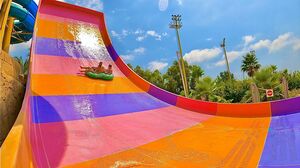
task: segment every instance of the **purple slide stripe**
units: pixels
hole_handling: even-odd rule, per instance
[[[133,93],[129,94],[115,94],[95,95],[61,96],[35,96],[31,97],[31,101],[33,109],[32,110],[33,122],[36,123],[61,122],[61,121],[78,120],[84,119],[101,117],[122,114],[156,109],[169,106],[168,104],[161,101],[145,93]]]
[[[297,98],[286,99],[288,100],[283,100],[272,102],[271,103],[272,115],[275,116],[286,115],[294,113],[300,113],[300,97],[295,97]],[[299,121],[300,123],[300,120]]]
[[[300,167],[300,113],[293,114],[284,116],[279,116],[273,117],[270,126],[267,138],[261,159],[258,167],[292,167],[296,165]]]
[[[166,102],[172,105],[176,106],[177,99],[177,95],[170,93],[159,88],[155,86],[151,85],[149,90],[148,93],[153,96],[158,98],[165,102]]]
[[[107,46],[107,50],[109,53],[111,57],[114,61],[116,61],[118,57],[119,57],[117,53],[112,45],[108,45],[110,46]]]
[[[68,53],[67,50],[66,46],[80,46],[80,42],[68,41],[61,40],[48,38],[37,38],[36,41],[36,45],[35,52],[36,54],[45,55],[59,56],[76,57],[81,57],[81,56],[78,51],[74,50],[75,51],[71,54]]]
[[[46,38],[38,37],[40,38],[36,38],[36,41],[35,54],[53,56],[60,56],[77,58],[98,59],[105,60],[109,61],[112,60],[107,51],[106,47],[104,46],[99,45],[99,47],[91,49],[91,48],[83,46],[81,42],[75,41],[63,40],[50,38]]]

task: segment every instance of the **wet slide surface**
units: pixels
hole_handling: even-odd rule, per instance
[[[50,0],[43,0],[40,4],[36,22],[31,54],[31,66],[26,95],[20,115],[12,130],[1,148],[1,167],[108,167],[281,167],[300,167],[300,103],[299,98],[289,100],[285,102],[266,103],[248,106],[238,105],[228,105],[202,102],[192,103],[192,100],[182,98],[159,89],[142,80],[132,72],[115,52],[108,36],[103,14],[86,9]],[[112,63],[115,77],[113,81],[104,81],[90,79],[79,73],[79,66],[96,66],[100,60],[106,66]]]

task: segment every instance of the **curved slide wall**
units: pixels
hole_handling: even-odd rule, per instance
[[[38,7],[35,1],[33,0],[13,0],[13,2],[14,2],[21,5],[23,7],[28,10],[31,15],[35,18],[37,13]]]
[[[20,43],[28,41],[32,38],[32,34],[27,34],[29,33],[33,33],[33,29],[35,21],[35,19],[37,11],[37,4],[32,0],[14,0],[12,1],[10,10],[9,15],[17,19],[14,24],[14,27],[16,31],[20,31],[24,34],[17,34],[11,41],[12,44]]]
[[[102,13],[52,0],[43,0],[40,4],[32,45],[30,71],[26,95],[20,115],[12,130],[1,148],[1,166],[6,167],[12,166],[39,167],[88,167],[133,166],[148,167],[244,167],[296,167],[300,165],[300,111],[299,98],[268,103],[254,104],[221,104],[192,100],[177,96],[162,90],[146,82],[129,69],[115,51],[109,38]],[[89,79],[78,73],[78,66],[83,65],[96,65],[99,61],[103,61],[105,66],[113,64],[115,79],[110,82]]]

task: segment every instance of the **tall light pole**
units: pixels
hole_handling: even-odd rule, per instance
[[[181,57],[179,51],[176,51],[176,55],[177,55],[178,62],[180,73],[181,78],[184,89],[185,92],[185,85],[183,81],[184,81],[184,76],[181,74],[183,74],[182,70]]]
[[[225,42],[225,38],[224,38],[220,46],[222,47],[220,48],[223,48],[225,58],[227,69],[228,77],[229,81],[231,78],[231,74],[230,70],[229,63],[227,55]]]
[[[179,34],[179,30],[182,26],[181,17],[181,15],[172,15],[172,22],[170,24],[170,28],[172,28],[176,30],[176,34],[178,43],[179,53],[180,59],[179,63],[181,63],[181,70],[182,68],[181,74],[183,81],[182,80],[185,96],[188,97],[189,93],[189,89],[188,85],[187,80],[185,69],[184,61],[182,51],[181,43]]]

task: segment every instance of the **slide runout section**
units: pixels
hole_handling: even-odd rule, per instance
[[[87,161],[82,163],[74,164],[66,167],[84,168],[109,167],[119,165],[128,165],[144,167],[229,167],[257,167],[264,145],[265,138],[268,130],[267,129],[269,125],[269,118],[241,118],[219,117],[214,117],[201,122],[201,123],[158,140],[138,147],[101,158]]]
[[[29,163],[35,167],[60,167],[64,166],[79,167],[96,167],[103,166],[107,167],[119,165],[168,167],[181,166],[200,167],[198,166],[232,167],[243,166],[256,167],[265,163],[259,163],[271,120],[271,110],[277,109],[279,115],[284,115],[284,109],[279,104],[276,108],[272,103],[242,105],[220,104],[187,99],[164,91],[152,85],[138,76],[126,65],[113,48],[106,30],[103,14],[79,7],[49,0],[43,0],[40,5],[41,6],[36,25],[31,58],[30,91],[33,91],[28,100],[30,108],[22,113],[30,116],[28,121],[22,123],[30,129],[23,131],[30,136],[28,149],[33,153]],[[76,60],[77,64],[89,64],[93,61],[115,62],[118,73],[122,74],[118,78],[127,80],[135,88],[139,89],[139,93],[131,90],[120,94],[120,87],[104,90],[109,87],[109,83],[94,82],[75,73],[75,66],[69,71],[58,73],[46,67],[36,67],[41,64],[46,64],[46,60],[54,60],[61,62],[61,66],[71,60]],[[102,43],[83,45],[84,41],[79,39],[71,33],[62,39],[67,32],[62,31],[46,35],[42,32],[37,33],[45,24],[39,24],[40,20],[56,24],[59,28],[64,27],[63,23],[69,23],[66,27],[71,29],[79,24],[86,27],[79,32],[84,32],[89,29],[99,35],[99,27]],[[38,43],[39,39],[51,39],[56,40],[50,47],[56,47],[60,52],[39,53],[41,44],[46,49],[46,43]],[[21,156],[13,157],[6,156],[8,163],[25,163]],[[118,102],[114,110],[107,109],[100,111],[103,106]],[[98,55],[90,52],[99,50],[99,46],[105,50],[104,55]],[[288,109],[287,113],[297,113],[299,105]],[[124,112],[124,107],[127,100],[131,109]],[[139,98],[129,98],[137,95],[148,98],[144,101]],[[8,150],[11,141],[9,140],[3,144]],[[64,82],[71,84],[68,91],[67,84],[56,85],[54,81],[60,84]],[[78,89],[83,86],[90,86],[91,90]],[[125,99],[114,98],[110,96],[123,96]],[[291,99],[293,104],[297,104],[297,99]],[[17,150],[27,153],[25,149],[21,148]],[[54,25],[53,30],[59,30]],[[93,83],[93,85],[85,85],[87,83]],[[264,151],[264,155],[270,153]],[[122,83],[120,80],[115,83]],[[88,35],[83,33],[83,37]],[[42,81],[53,82],[48,83]],[[79,81],[80,85],[76,85]]]
[[[191,127],[212,117],[205,115],[200,115],[196,113],[190,113],[175,107],[163,107],[165,108],[151,110],[135,113],[129,113],[122,115],[118,115],[96,118],[93,119],[88,117],[86,120],[75,120],[63,122],[64,129],[62,129],[61,122],[52,122],[37,124],[39,131],[36,141],[44,144],[46,153],[41,155],[43,161],[39,165],[41,167],[45,167],[49,161],[51,166],[50,167],[71,165],[107,156],[143,145],[179,131],[185,128]],[[37,154],[41,151],[37,148],[35,152]],[[52,137],[56,137],[56,141],[52,141]],[[63,156],[57,155],[62,153]]]

